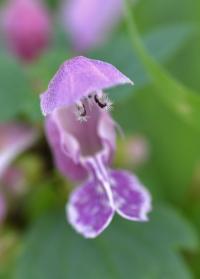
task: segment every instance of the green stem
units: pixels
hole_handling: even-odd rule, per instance
[[[192,91],[187,89],[186,87],[171,76],[149,53],[144,46],[137,29],[131,9],[129,5],[129,0],[124,0],[124,9],[126,22],[129,35],[133,48],[134,52],[136,52],[153,83],[155,90],[151,90],[152,93],[163,102],[164,106],[165,105],[183,120],[188,124],[192,126],[199,131],[200,124],[199,123],[199,117],[200,99],[198,95]]]
[[[139,34],[138,30],[133,17],[129,3],[129,0],[124,0],[124,8],[125,18],[130,39],[131,40],[134,51],[136,51],[139,57],[147,71],[150,76],[155,80],[157,79],[158,75],[160,75],[163,70],[156,62],[154,59],[148,52],[144,46]]]

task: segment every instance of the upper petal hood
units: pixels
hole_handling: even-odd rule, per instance
[[[132,84],[132,81],[129,79],[113,66],[110,64],[102,61],[90,59],[82,56],[78,56],[69,60],[65,62],[61,66],[49,84],[47,91],[41,95],[41,108],[44,115],[51,113],[57,108],[65,106],[69,106],[80,100],[84,97],[91,93],[118,85],[128,83]]]

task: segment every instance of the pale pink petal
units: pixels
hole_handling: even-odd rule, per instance
[[[102,114],[101,112],[101,116],[99,119],[99,125],[98,123],[97,133],[102,143],[103,149],[101,153],[103,163],[107,165],[109,165],[112,161],[116,147],[116,124],[110,114],[108,113],[103,112]]]
[[[8,0],[5,6],[1,12],[1,19],[6,42],[11,51],[18,56],[24,60],[27,61],[31,60],[37,57],[47,45],[49,41],[51,25],[50,20],[50,16],[46,8],[40,0]]]
[[[1,184],[2,182],[3,187],[6,187],[6,191],[10,191],[8,192],[13,194],[11,195],[20,195],[24,193],[25,192],[26,184],[26,178],[24,169],[14,165],[15,166],[10,165],[5,171],[1,179]]]
[[[75,190],[72,194],[66,207],[68,219],[70,223],[76,231],[82,235],[87,238],[94,238],[98,236],[110,223],[113,217],[114,212],[110,205],[109,199],[106,192],[101,184],[98,181],[92,180],[87,182],[83,185]]]
[[[6,215],[7,208],[6,203],[4,196],[0,193],[0,226],[1,224],[4,220]]]
[[[137,177],[133,175],[129,172],[120,170],[121,171],[113,171],[110,173],[111,177],[111,187],[113,195],[115,207],[118,214],[127,219],[135,221],[147,221],[148,217],[147,215],[151,209],[151,197],[149,192],[145,188],[139,181]]]
[[[140,135],[136,135],[131,137],[126,141],[125,146],[125,152],[124,156],[126,157],[125,160],[126,162],[135,166],[136,166],[140,165],[144,163],[148,160],[150,148],[149,144],[145,137],[144,137]]]
[[[57,119],[58,116],[53,114],[48,116],[45,123],[46,133],[47,138],[54,156],[54,160],[56,165],[58,169],[63,175],[68,177],[72,180],[78,181],[84,179],[87,175],[86,170],[76,158],[79,158],[80,148],[76,140],[65,130],[60,129],[60,124],[58,124],[59,119]],[[62,119],[59,120],[62,121]],[[65,145],[65,150],[64,148]]]
[[[35,141],[36,140],[38,135],[36,130],[33,128],[22,124],[16,123],[10,123],[8,124],[0,124],[0,177],[2,176],[4,172],[14,159],[25,150],[31,146]]]
[[[78,50],[84,51],[95,46],[104,39],[105,36],[110,30],[117,22],[120,18],[122,11],[123,0],[106,0],[102,2],[102,0],[65,0],[62,8],[63,20],[66,29],[70,33],[74,47]]]
[[[128,83],[133,84],[129,79],[113,66],[110,64],[102,61],[90,59],[82,56],[78,56],[67,61],[61,66],[53,78],[50,82],[47,91],[41,95],[41,108],[44,115],[46,115],[53,112],[56,108],[73,105],[75,103],[88,95],[97,91],[105,89],[122,84]]]

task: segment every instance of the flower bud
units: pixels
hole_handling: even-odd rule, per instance
[[[39,56],[44,49],[48,44],[50,36],[50,17],[48,12],[46,8],[42,4],[39,0],[9,0],[7,4],[4,8],[2,12],[2,22],[3,32],[5,37],[6,43],[11,51],[16,55],[25,61],[31,61]]]

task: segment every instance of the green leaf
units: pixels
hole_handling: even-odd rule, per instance
[[[20,245],[20,240],[19,235],[15,232],[7,228],[3,227],[1,227],[0,234],[0,279],[9,279],[13,278],[14,263],[15,261],[16,255],[18,255],[18,249]]]
[[[26,111],[25,111],[29,118],[33,121],[37,121],[43,119],[42,114],[40,110],[40,106],[39,95],[45,91],[47,89],[49,81],[50,81],[58,69],[61,64],[67,59],[69,58],[68,53],[68,51],[64,50],[65,49],[58,47],[53,48],[55,49],[51,49],[47,52],[38,60],[34,63],[31,64],[27,69],[29,77],[33,85],[34,90],[34,94],[30,95],[27,101],[26,107]]]
[[[195,249],[197,245],[197,240],[196,235],[188,222],[181,217],[178,213],[171,208],[161,207],[155,207],[149,223],[140,224],[116,218],[109,228],[101,236],[94,240],[87,240],[76,234],[66,223],[64,212],[47,215],[40,219],[33,227],[27,236],[23,253],[17,265],[17,267],[15,279],[47,279],[66,279],[80,279],[84,278],[91,279],[100,279],[149,278],[162,278],[181,279],[192,278],[191,274],[179,252],[180,248],[189,249]]]
[[[191,189],[194,191],[191,196],[193,198],[188,199],[187,210],[188,217],[190,218],[195,225],[195,227],[198,232],[199,235],[200,233],[200,221],[199,217],[200,213],[200,206],[199,199],[200,201],[199,188],[199,180],[198,183],[194,189]],[[189,257],[189,261],[192,268],[195,273],[195,278],[200,278],[200,264],[199,266],[200,258],[200,246],[197,252],[196,250],[196,253],[190,253]],[[192,203],[192,207],[191,205]]]
[[[154,165],[154,170],[157,176],[160,180],[160,186],[165,193],[165,197],[169,198],[175,202],[183,202],[187,197],[187,192],[192,180],[194,169],[200,157],[198,145],[200,138],[200,98],[198,94],[180,84],[155,61],[144,47],[136,28],[134,22],[132,22],[132,15],[128,9],[128,17],[127,21],[131,38],[133,45],[133,54],[137,51],[139,57],[152,81],[152,85],[144,91],[134,95],[131,104],[131,100],[125,104],[126,110],[122,107],[118,109],[119,113],[118,118],[123,120],[129,130],[136,128],[145,131],[148,140],[150,140],[152,153],[150,165]]]
[[[64,49],[60,47],[54,47],[56,48],[50,50],[43,55],[37,62],[31,65],[30,64],[29,72],[30,76],[31,76],[33,81],[37,81],[41,87],[38,90],[46,91],[48,84],[55,74],[59,67],[65,60],[69,59],[69,51]],[[38,92],[41,93],[43,92]]]
[[[151,173],[154,173],[155,181],[152,181],[152,186],[155,192],[155,194],[162,191],[163,195],[172,201],[176,204],[179,203],[179,204],[188,199],[188,190],[191,185],[196,166],[200,157],[200,151],[199,146],[200,136],[198,131],[192,126],[181,118],[180,115],[174,113],[170,106],[165,103],[155,92],[155,88],[153,85],[139,91],[126,101],[116,105],[114,112],[114,117],[120,124],[127,133],[142,133],[149,143],[150,153],[149,161],[147,165],[148,169]],[[149,180],[146,180],[146,184],[149,186]]]
[[[133,91],[142,87],[148,84],[150,80],[137,56],[127,38],[123,33],[119,34],[117,33],[113,40],[108,43],[105,47],[98,50],[89,55],[95,58],[104,60],[111,63],[117,67],[130,78],[135,81],[135,86],[133,90],[131,86],[126,86],[118,88],[113,89],[112,95],[112,99],[119,100],[123,99],[131,95]],[[193,24],[179,23],[181,24],[166,25],[155,29],[143,36],[143,41],[149,51],[159,62],[163,63],[169,60],[191,37],[194,33],[196,29]]]
[[[1,54],[0,57],[0,114],[0,120],[3,121],[13,118],[17,114],[25,110],[27,104],[27,100],[32,92],[27,79],[26,75],[23,70],[21,66],[17,61],[10,57],[5,54]]]
[[[143,44],[137,29],[129,4],[129,0],[125,0],[125,9],[127,28],[129,32],[130,39],[132,43],[133,53],[136,51],[148,75],[151,79],[154,87],[155,88],[154,93],[176,114],[185,122],[189,124],[199,131],[200,131],[200,98],[197,93],[187,88],[180,83],[169,74],[149,53]]]

